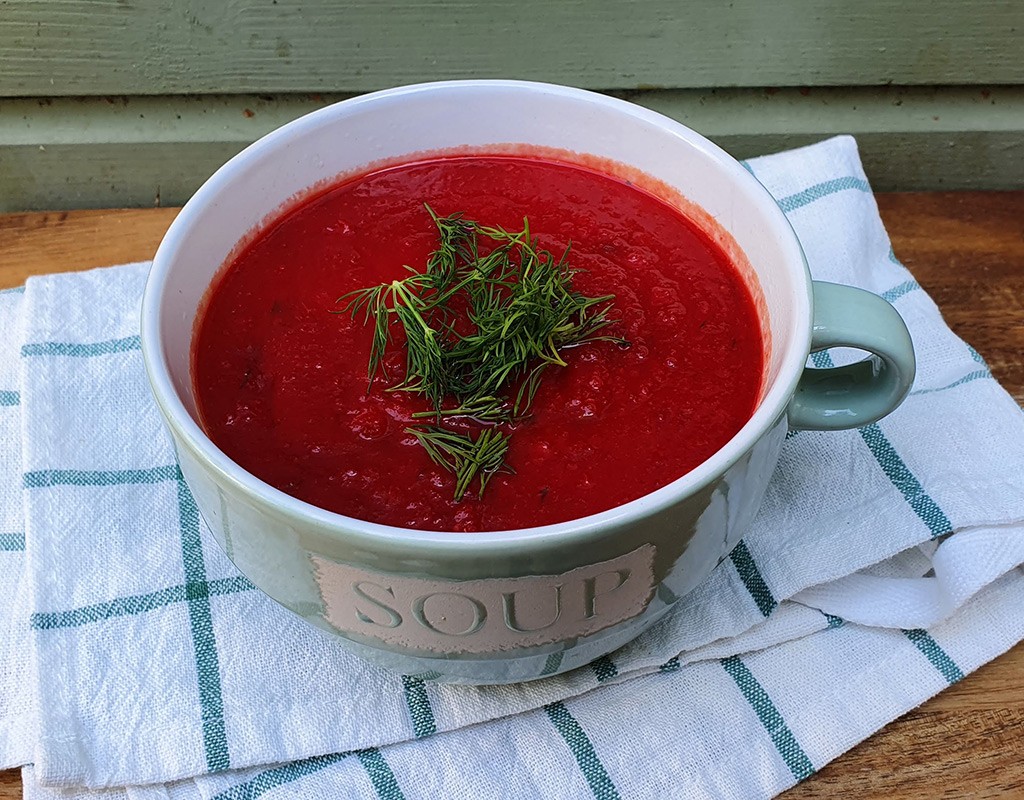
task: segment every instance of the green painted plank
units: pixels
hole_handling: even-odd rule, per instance
[[[0,98],[0,146],[125,143],[174,143],[187,140],[230,143],[249,142],[297,117],[353,95],[307,95],[273,97],[248,95],[237,96],[104,97],[25,99]]]
[[[274,98],[236,97],[155,97],[106,99],[0,100],[0,211],[180,205],[218,166],[251,141],[287,121],[339,98],[299,96]],[[792,90],[653,91],[627,94],[632,100],[687,123],[741,158],[813,142],[836,133],[856,135],[869,176],[877,190],[1008,189],[1024,186],[1024,87],[956,88],[937,89],[922,87]]]
[[[965,131],[990,132],[1024,131],[1024,87],[857,87],[848,88],[760,89],[756,90],[720,89],[699,92],[677,91],[612,92],[617,96],[628,99],[687,123],[707,134],[788,134],[793,132],[836,133],[864,131],[929,133],[947,133]]]
[[[345,96],[288,96],[281,99],[253,96],[227,97],[138,97],[27,99],[0,99],[0,211],[181,205],[210,174],[249,143],[286,122]]]
[[[678,0],[524,0],[502,4],[477,0],[194,0],[188,4],[171,0],[5,0],[0,10],[0,96],[54,96],[323,91],[362,91],[422,80],[467,77],[513,77],[555,81],[596,88],[835,85],[1022,83],[1024,75],[1019,39],[1024,28],[1024,4],[1010,0],[863,0],[855,4],[798,0],[770,3],[753,0],[682,2]]]

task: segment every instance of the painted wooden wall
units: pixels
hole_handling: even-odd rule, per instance
[[[1024,3],[1019,0],[734,0],[730,2],[671,0],[396,0],[0,0],[0,210],[178,204],[227,157],[266,131],[327,102],[359,92],[423,80],[466,77],[510,77],[554,81],[615,93],[685,121],[742,158],[846,132],[857,135],[870,176],[878,189],[1024,187]]]

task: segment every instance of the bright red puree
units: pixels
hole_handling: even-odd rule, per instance
[[[299,205],[257,236],[224,271],[208,297],[194,352],[194,375],[202,418],[209,436],[232,459],[265,482],[309,503],[363,520],[428,530],[487,531],[549,524],[599,512],[637,498],[685,474],[721,448],[750,417],[758,400],[764,360],[760,325],[752,298],[736,268],[710,238],[666,202],[623,181],[581,167],[522,157],[446,157],[392,167],[353,179]],[[412,413],[429,409],[427,400],[411,393],[384,391],[404,376],[404,349],[400,340],[387,351],[389,381],[379,377],[367,393],[367,367],[373,326],[335,311],[344,293],[407,276],[403,264],[421,271],[438,238],[424,202],[442,216],[459,212],[481,224],[519,231],[525,215],[540,245],[559,256],[570,240],[574,289],[588,296],[615,294],[607,333],[629,339],[629,348],[602,341],[563,351],[568,368],[548,367],[527,419],[514,427],[506,459],[516,474],[496,474],[479,500],[475,484],[460,502],[453,501],[454,476],[435,464],[405,427],[432,421],[411,419]]]

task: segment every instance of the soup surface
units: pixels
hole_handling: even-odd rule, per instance
[[[752,297],[734,265],[709,237],[667,202],[622,180],[579,166],[517,156],[460,156],[431,159],[390,167],[346,181],[296,206],[262,231],[223,270],[208,295],[194,338],[193,375],[203,424],[209,436],[234,461],[269,484],[314,505],[363,520],[424,530],[491,531],[537,526],[594,514],[640,497],[687,473],[723,446],[749,419],[759,398],[764,358],[760,324]],[[454,501],[455,475],[434,463],[408,427],[422,422],[411,415],[431,408],[424,397],[387,389],[391,382],[379,377],[368,390],[367,368],[374,325],[339,311],[338,298],[349,292],[407,276],[406,264],[420,271],[439,241],[426,202],[441,216],[463,211],[467,219],[517,232],[527,216],[532,235],[557,257],[569,243],[574,289],[588,296],[614,294],[605,333],[628,340],[629,347],[606,340],[564,350],[565,367],[548,367],[526,418],[504,428],[512,433],[505,463],[514,471],[495,473],[481,499],[475,489]],[[405,356],[398,336],[383,362],[391,375],[403,373]],[[451,420],[468,431],[482,429],[473,420]]]

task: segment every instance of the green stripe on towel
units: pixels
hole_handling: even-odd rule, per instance
[[[870,185],[862,179],[856,177],[848,176],[825,181],[791,195],[781,198],[777,202],[783,212],[787,213],[807,205],[817,200],[843,191],[854,190],[871,194]]]
[[[971,372],[957,380],[944,386],[930,389],[921,389],[913,391],[910,394],[915,396],[947,391],[948,390],[981,379],[987,379],[992,377],[991,372],[986,369]]]
[[[954,661],[941,647],[930,634],[921,629],[903,630],[905,635],[941,674],[949,684],[953,684],[963,679],[964,674]]]
[[[860,434],[887,476],[893,484],[903,495],[908,504],[929,529],[933,539],[953,532],[952,524],[945,514],[933,499],[929,496],[886,438],[877,424],[872,424],[858,430]]]
[[[828,628],[831,629],[843,626],[845,624],[845,620],[838,616],[822,612],[823,615],[826,619]]]
[[[208,596],[222,596],[256,589],[245,577],[238,576],[210,581],[203,589],[182,584],[140,595],[129,596],[66,611],[34,613],[30,618],[31,628],[38,630],[49,630],[81,626],[112,618],[137,615],[180,602],[184,602],[191,596],[197,596],[204,593]]]
[[[0,551],[7,552],[15,552],[24,551],[26,546],[24,533],[5,533],[0,535]]]
[[[881,294],[882,298],[891,303],[903,296],[917,290],[921,289],[920,285],[914,280],[909,280],[891,289],[886,291]]]
[[[930,497],[882,432],[876,422],[858,429],[859,433],[879,465],[890,481],[901,493],[908,504],[931,532],[931,538],[936,538],[953,532],[951,522],[935,501]],[[816,367],[825,369],[835,365],[828,351],[820,351],[812,354],[812,361]]]
[[[56,356],[86,358],[139,350],[141,346],[139,335],[92,343],[48,342],[30,343],[23,345],[21,352],[22,357],[51,356]]]
[[[436,724],[432,707],[423,679],[403,674],[402,679],[405,700],[412,724],[414,734],[418,739],[436,733]]]
[[[368,775],[380,800],[404,800],[404,795],[399,786],[393,772],[378,748],[370,748],[355,752]]]
[[[681,668],[680,660],[678,656],[674,656],[666,662],[659,666],[659,672],[665,673],[678,672]]]
[[[193,646],[203,730],[203,741],[207,767],[210,772],[224,771],[231,767],[225,727],[217,645],[215,637],[200,533],[199,514],[192,495],[183,479],[179,478],[177,484],[179,519],[188,613]]]
[[[66,611],[33,613],[30,618],[30,626],[36,630],[47,630],[73,628],[112,618],[137,615],[184,601],[186,597],[185,585],[178,585],[142,595],[129,596]]]
[[[590,666],[598,682],[604,682],[613,678],[619,674],[616,666],[612,660],[606,655],[599,658],[590,664]]]
[[[26,472],[23,477],[24,488],[42,488],[61,485],[66,486],[111,486],[155,483],[181,480],[181,472],[176,464],[145,469],[104,471],[100,470],[43,470]]]
[[[972,359],[983,366],[988,371],[988,366],[985,360],[977,350],[971,345],[967,344],[966,346],[969,352]]]
[[[620,800],[620,795],[607,773],[586,733],[561,701],[545,705],[544,709],[552,723],[568,746],[590,788],[595,800]]]
[[[184,586],[158,591],[150,595],[124,599],[76,611],[40,616],[34,620],[34,627],[60,627],[85,623],[102,614],[114,616],[145,611],[180,600],[182,590],[187,607],[196,669],[198,694],[202,718],[203,740],[207,769],[212,772],[230,769],[230,761],[224,720],[218,656],[210,604],[213,585],[207,582],[200,531],[198,510],[177,464],[138,470],[43,470],[24,473],[23,480],[25,488],[41,488],[55,486],[79,486],[84,487],[150,484],[173,480],[176,484],[182,554],[185,578]]]
[[[766,583],[745,543],[741,540],[734,548],[729,557],[745,586],[764,617],[768,617],[774,610],[778,604]]]
[[[298,779],[318,772],[329,766],[347,758],[349,753],[313,757],[266,770],[250,780],[215,795],[209,800],[256,800],[264,794],[280,786],[285,785]]]
[[[780,713],[764,689],[739,657],[733,656],[721,660],[722,666],[731,677],[757,715],[793,776],[799,781],[809,778],[815,771],[810,760],[799,744]]]
[[[0,406],[19,406],[21,401],[20,391],[2,390],[0,393]]]
[[[864,180],[858,177],[850,176],[845,176],[818,183],[800,191],[776,200],[782,211],[786,213],[805,206],[825,197],[841,192],[852,190],[871,194],[870,185]],[[741,163],[747,171],[756,177],[756,173],[750,165],[745,161]],[[893,262],[899,264],[892,250],[890,247],[890,257]]]

